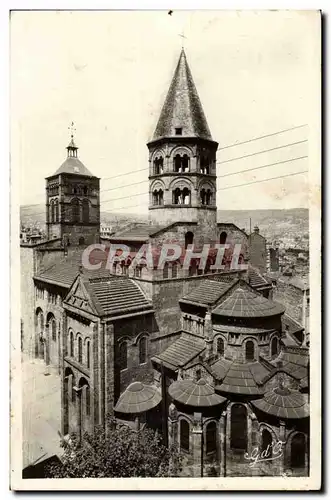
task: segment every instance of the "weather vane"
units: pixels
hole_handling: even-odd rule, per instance
[[[74,135],[74,133],[76,130],[75,126],[74,128],[74,123],[72,120],[70,127],[69,125],[68,130],[70,130],[71,136],[72,139]]]
[[[188,39],[187,38],[183,33],[177,35],[180,36],[182,39],[182,48],[184,48],[184,39]]]

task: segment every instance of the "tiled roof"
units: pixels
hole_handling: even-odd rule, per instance
[[[178,127],[182,128],[181,137],[200,137],[208,140],[212,140],[211,134],[206,119],[186,58],[184,50],[182,50],[180,56],[172,81],[153,136],[153,140],[165,137],[177,137],[174,129]]]
[[[128,413],[132,414],[145,412],[157,406],[161,402],[162,398],[160,391],[156,387],[152,386],[146,385],[140,382],[132,382],[121,395],[115,407],[115,411],[121,413]]]
[[[215,394],[214,388],[205,381],[206,380],[202,378],[197,381],[189,379],[176,381],[171,384],[168,390],[171,397],[176,401],[187,405],[199,407],[209,407],[221,404],[227,399],[219,395]]]
[[[307,377],[308,372],[307,368],[309,359],[308,355],[298,353],[294,353],[286,351],[282,351],[279,356],[275,360],[271,361],[271,363],[284,370],[298,380],[300,380]]]
[[[150,235],[157,232],[161,230],[168,226],[154,225],[146,223],[139,223],[134,226],[117,232],[109,238],[110,240],[127,239],[141,241],[148,239]]]
[[[265,298],[260,294],[242,287],[239,287],[234,289],[224,301],[213,310],[213,314],[220,316],[231,317],[268,317],[284,313],[285,308],[282,306]]]
[[[40,271],[35,277],[36,279],[57,284],[65,288],[69,288],[81,270],[83,276],[90,278],[110,277],[110,272],[103,267],[99,270],[91,270],[85,269],[82,265],[82,254],[83,250],[78,250],[78,251],[60,259],[54,264],[47,268]]]
[[[201,353],[205,348],[205,344],[204,340],[199,338],[183,334],[182,334],[180,338],[178,339],[172,344],[164,351],[153,358],[152,359],[158,363],[162,362],[168,365],[174,369],[185,366],[189,362]]]
[[[258,362],[242,364],[229,361],[224,359],[220,359],[211,366],[214,377],[223,383],[216,386],[216,389],[223,392],[235,394],[252,395],[258,395],[263,394],[263,390],[258,386],[262,381],[268,371],[263,365]]]
[[[250,285],[254,288],[265,287],[270,285],[269,281],[263,277],[257,269],[250,266],[248,270],[248,281]]]
[[[62,173],[66,173],[94,177],[94,176],[84,165],[78,158],[74,157],[68,157],[63,163],[56,171],[53,175],[57,175]]]
[[[293,391],[287,388],[277,387],[266,393],[262,399],[254,400],[253,399],[252,404],[263,412],[282,418],[293,419],[301,419],[309,416],[308,396],[299,392]]]
[[[191,292],[183,297],[181,300],[186,301],[198,303],[198,304],[209,305],[215,304],[222,295],[231,287],[235,280],[234,278],[230,278],[230,280],[219,281],[208,279],[202,281],[200,285]]]
[[[132,279],[113,276],[106,279],[95,279],[87,281],[84,284],[100,316],[118,315],[127,314],[135,311],[139,311],[147,309],[152,309],[152,304],[147,299],[137,284]]]
[[[282,317],[282,332],[286,331],[286,325],[288,328],[288,333],[293,334],[301,331],[305,328],[301,325],[291,317],[289,315],[285,314]]]

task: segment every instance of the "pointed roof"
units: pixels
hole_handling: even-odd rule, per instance
[[[212,138],[202,106],[187,61],[184,49],[182,49],[176,69],[153,136],[153,141],[164,137],[177,137],[175,129],[180,127],[182,130],[181,137],[197,137],[209,140],[212,140]]]
[[[77,155],[78,147],[75,142],[72,134],[71,139],[67,147],[66,146],[67,152],[67,158],[62,164],[51,177],[61,174],[73,174],[82,176],[95,177],[85,166],[79,159]]]

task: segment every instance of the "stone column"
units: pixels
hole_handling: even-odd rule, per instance
[[[178,437],[178,417],[177,410],[174,404],[172,403],[169,407],[168,428],[168,445],[170,450],[173,447],[179,448]]]
[[[279,460],[279,474],[282,475],[286,469],[287,458],[286,453],[286,444],[285,446],[286,438],[286,427],[285,422],[281,420],[280,422],[279,433],[279,441],[282,441],[282,454]]]
[[[115,360],[114,349],[114,327],[112,323],[104,325],[105,332],[104,343],[105,360],[104,364],[105,368],[105,385],[104,389],[105,393],[105,416],[106,434],[111,430],[110,427],[111,427],[109,419],[113,416],[113,411],[115,402],[114,397],[115,397],[114,390],[114,364]]]
[[[72,389],[75,391],[76,395],[76,405],[77,425],[77,430],[78,442],[81,443],[82,437],[82,389],[76,386]]]
[[[194,422],[192,432],[192,445],[193,463],[194,477],[203,477],[203,433],[202,414],[194,412]]]
[[[226,422],[227,412],[223,411],[220,418],[219,425],[219,432],[218,455],[219,467],[220,473],[220,477],[225,477],[226,475]]]

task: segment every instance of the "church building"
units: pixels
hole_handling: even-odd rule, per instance
[[[46,180],[46,208],[47,240],[34,245],[21,245],[23,350],[58,368],[61,379],[62,434],[92,432],[96,425],[110,426],[110,419],[137,429],[145,425],[161,430],[166,444],[176,446],[184,455],[184,476],[203,476],[308,474],[309,396],[309,351],[302,341],[302,328],[295,322],[289,322],[283,306],[272,301],[272,284],[261,273],[265,251],[263,246],[254,245],[255,267],[250,264],[250,239],[245,231],[228,222],[218,222],[216,201],[217,185],[216,158],[218,143],[213,140],[183,49],[152,138],[148,143],[149,177],[149,220],[119,231],[110,237],[100,239],[100,179],[92,174],[78,158],[78,150],[73,135],[67,148],[67,158],[58,170]],[[98,253],[101,265],[98,270],[86,269],[82,264],[82,255],[87,246],[100,242],[106,247],[126,244],[130,253],[124,260],[114,257],[110,271],[105,264],[106,252]],[[224,269],[214,269],[215,255],[211,250],[203,270],[199,265],[202,249],[207,244],[213,249],[217,245],[228,245],[222,261]],[[159,270],[157,261],[163,244],[177,244],[183,252]],[[141,260],[138,267],[131,264],[144,244],[153,248],[153,266]],[[231,265],[236,245],[240,245],[239,263],[247,267],[235,268]],[[183,266],[183,258],[187,251],[193,252],[190,267]],[[258,468],[251,464],[263,453],[264,460]]]

